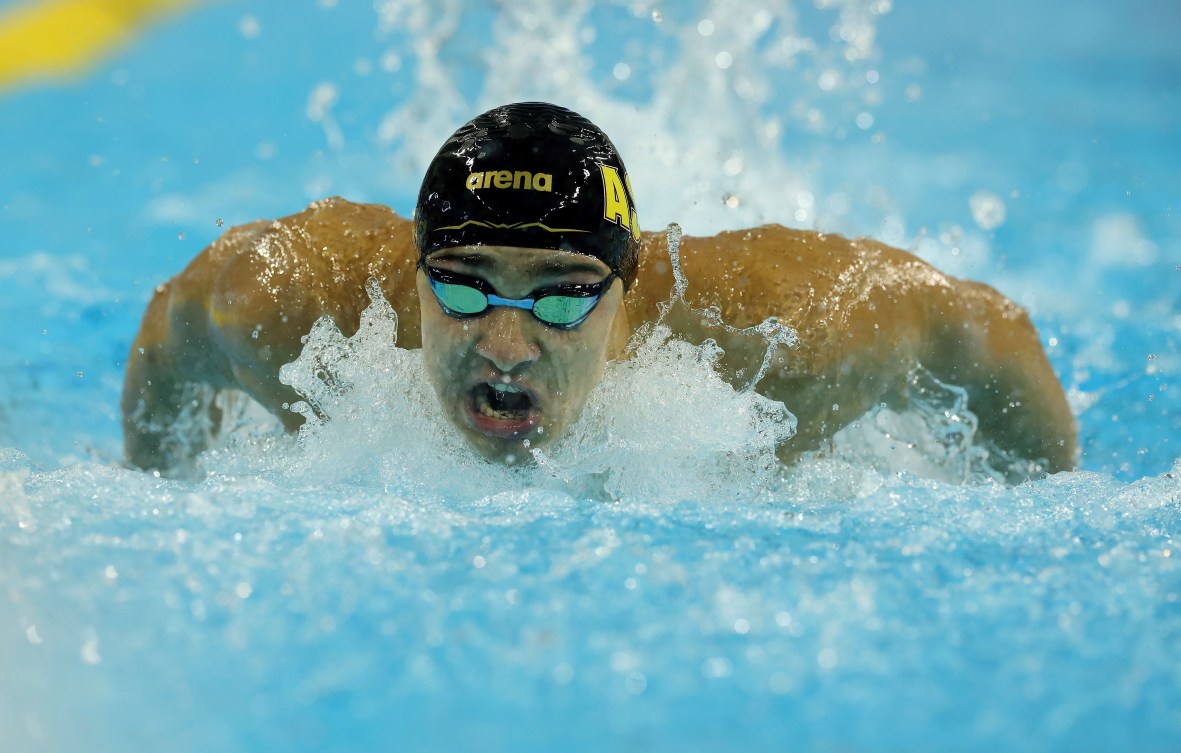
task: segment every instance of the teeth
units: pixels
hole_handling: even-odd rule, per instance
[[[502,383],[486,383],[491,394],[478,402],[477,410],[483,415],[495,418],[519,418],[527,412],[529,402],[526,390],[518,386]],[[515,405],[520,407],[513,409],[506,408],[506,403]]]
[[[514,385],[497,383],[490,386],[496,391],[502,393],[514,393],[519,394],[525,391]]]

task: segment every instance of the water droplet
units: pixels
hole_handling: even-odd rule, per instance
[[[102,659],[99,653],[99,646],[97,637],[90,637],[84,643],[80,651],[81,658],[86,664],[95,665],[101,663]]]
[[[258,37],[261,32],[261,26],[258,20],[254,17],[249,15],[241,18],[238,25],[239,32],[245,39],[254,39]]]
[[[995,194],[984,190],[975,192],[969,199],[969,203],[973,218],[980,227],[985,230],[992,230],[1003,224],[1006,218],[1006,208],[1003,200]]]

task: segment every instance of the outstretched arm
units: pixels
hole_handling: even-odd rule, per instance
[[[210,311],[213,289],[226,260],[232,255],[245,252],[267,225],[261,222],[232,229],[198,256],[181,274],[159,287],[149,303],[128,358],[122,401],[125,452],[128,462],[145,469],[169,469],[179,467],[203,449],[218,418],[212,400],[213,391],[234,385],[233,370],[214,340]]]
[[[1069,406],[1025,311],[988,286],[950,278],[911,254],[875,242],[770,225],[703,238],[686,237],[681,248],[681,261],[689,280],[688,301],[696,307],[718,306],[725,321],[746,328],[772,315],[796,329],[801,340],[797,350],[780,352],[757,390],[783,403],[798,417],[798,434],[781,448],[780,457],[789,461],[801,453],[819,448],[829,437],[879,403],[905,393],[908,375],[920,365],[941,381],[967,389],[971,411],[978,417],[979,437],[1026,459],[1045,459],[1051,472],[1075,467],[1076,429]],[[673,283],[661,235],[645,236],[645,252],[628,310],[635,323],[656,318],[658,301],[666,299]],[[746,362],[759,359],[760,343],[734,338],[722,346]]]
[[[410,223],[383,206],[327,198],[292,216],[232,228],[195,258],[183,272],[159,288],[148,307],[128,360],[122,405],[127,461],[144,468],[171,469],[182,466],[204,448],[217,429],[221,417],[212,399],[217,390],[234,389],[246,393],[294,430],[303,418],[283,408],[299,396],[278,379],[279,368],[297,357],[302,347],[301,339],[320,316],[331,316],[346,336],[355,332],[368,299],[364,286],[369,276],[377,279],[399,316],[399,343],[402,347],[419,347],[418,298],[411,292],[414,278],[414,251]]]
[[[998,447],[1028,459],[1045,459],[1049,472],[1074,469],[1077,459],[1076,425],[1066,397],[1042,347],[1040,339],[1026,311],[985,284],[955,280],[954,295],[932,302],[928,341],[922,361],[940,380],[965,387],[973,413],[978,417],[980,434]]]

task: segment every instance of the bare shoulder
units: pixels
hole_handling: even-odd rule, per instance
[[[804,315],[819,302],[848,297],[851,292],[872,288],[907,289],[954,284],[951,279],[912,254],[869,239],[851,239],[835,234],[793,229],[771,224],[745,230],[725,231],[712,236],[685,236],[680,260],[689,280],[691,298],[730,310],[735,325],[753,324],[764,316],[760,303],[773,303],[783,319],[794,314]],[[646,233],[637,288],[645,300],[665,296],[673,283],[663,233]]]
[[[216,336],[228,347],[240,346],[245,332],[255,341],[262,338],[294,346],[315,320],[325,314],[333,317],[344,331],[355,330],[361,310],[369,303],[363,287],[370,276],[378,279],[391,302],[399,310],[407,336],[417,336],[417,308],[412,296],[404,294],[413,285],[414,259],[411,223],[383,205],[354,203],[337,197],[313,203],[302,211],[273,221],[261,221],[230,230],[198,257],[177,280],[182,285],[191,280],[203,292]]]
[[[357,330],[360,313],[369,302],[364,286],[369,277],[376,277],[400,317],[400,346],[417,347],[419,338],[417,298],[413,293],[415,258],[410,223],[386,207],[333,198],[311,204],[301,212],[272,221],[260,220],[229,229],[195,258],[181,273],[159,287],[148,307],[130,353],[125,379],[123,407],[127,457],[141,467],[168,467],[201,446],[201,437],[186,437],[179,454],[171,450],[170,427],[190,402],[186,385],[201,384],[217,390],[229,388],[245,391],[294,429],[299,420],[281,406],[297,396],[277,379],[280,367],[298,356],[304,336],[318,318],[328,314],[347,335]],[[215,410],[210,403],[197,410]]]
[[[867,357],[885,346],[914,351],[926,326],[929,310],[939,299],[955,296],[959,282],[909,253],[872,240],[787,228],[780,225],[765,225],[753,229],[723,232],[709,237],[685,237],[682,246],[682,265],[689,282],[688,300],[696,307],[717,306],[727,321],[738,327],[752,326],[772,315],[798,330],[802,346],[793,361],[798,369],[815,372],[835,367],[846,357]],[[641,264],[634,315],[643,320],[655,315],[657,302],[666,298],[673,284],[662,233],[645,236],[645,256]],[[882,324],[889,322],[889,337],[885,339]]]

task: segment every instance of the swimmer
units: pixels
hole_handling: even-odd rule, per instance
[[[447,417],[481,456],[508,463],[559,439],[578,416],[610,360],[620,358],[635,327],[656,320],[675,283],[663,233],[641,233],[629,178],[618,152],[603,132],[578,114],[547,103],[520,103],[489,110],[448,138],[426,171],[413,222],[382,206],[329,198],[288,217],[233,227],[197,256],[182,273],[156,289],[128,359],[122,404],[127,460],[142,468],[176,472],[205,447],[220,415],[211,394],[230,389],[245,392],[294,431],[304,419],[285,407],[301,397],[279,381],[279,368],[299,356],[302,338],[320,316],[330,316],[346,336],[355,332],[368,301],[364,283],[374,277],[399,317],[398,347],[422,348],[426,373]],[[799,348],[778,353],[756,390],[785,404],[798,418],[799,433],[778,450],[785,463],[822,447],[833,434],[878,404],[902,401],[910,374],[920,365],[941,381],[963,387],[979,423],[978,438],[1054,472],[1073,468],[1077,451],[1074,418],[1028,316],[1020,307],[986,285],[948,277],[912,255],[873,241],[771,226],[683,239],[679,261],[688,280],[687,303],[696,308],[716,306],[728,324],[748,328],[772,316],[798,330]],[[729,355],[759,361],[763,342],[737,336],[718,339]],[[664,322],[688,339],[701,335],[695,316],[672,316]]]

